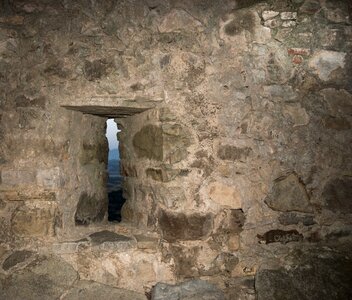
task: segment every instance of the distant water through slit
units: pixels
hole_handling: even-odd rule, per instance
[[[121,222],[121,209],[125,201],[122,194],[122,186],[123,178],[120,172],[120,157],[119,153],[117,135],[118,131],[117,125],[113,119],[107,119],[107,125],[106,136],[108,140],[109,145],[108,164],[108,172],[107,189],[109,202],[108,209],[108,220],[111,222]]]

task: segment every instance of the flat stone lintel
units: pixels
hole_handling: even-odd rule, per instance
[[[91,234],[87,237],[76,241],[66,241],[57,243],[53,245],[53,251],[56,253],[67,254],[80,252],[88,249],[93,250],[105,251],[124,252],[133,249],[137,248],[137,241],[133,236],[129,236],[121,235],[111,231],[105,230],[97,232]]]
[[[151,108],[142,108],[124,107],[102,106],[97,106],[84,105],[80,106],[61,106],[67,109],[81,112],[85,114],[88,114],[100,116],[108,118],[122,118],[134,115],[150,109]]]
[[[128,99],[115,96],[95,96],[83,101],[77,102],[73,104],[62,104],[61,106],[65,108],[70,110],[79,111],[85,114],[90,114],[110,118],[122,118],[137,114],[153,108],[164,99],[151,99],[142,98]]]

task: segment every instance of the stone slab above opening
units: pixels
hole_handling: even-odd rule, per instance
[[[74,104],[61,104],[61,106],[65,108],[70,110],[79,111],[85,114],[90,114],[110,118],[122,118],[134,115],[156,107],[156,104],[161,101],[155,100],[151,100],[143,98],[128,99],[120,97],[114,96],[103,96],[99,97],[92,97],[84,101],[75,102]]]

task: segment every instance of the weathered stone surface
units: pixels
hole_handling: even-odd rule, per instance
[[[9,0],[0,2],[0,173],[0,240],[5,251],[1,264],[14,248],[57,252],[70,262],[83,278],[142,292],[149,289],[158,281],[175,282],[184,278],[205,277],[225,289],[233,276],[254,275],[259,266],[275,260],[284,261],[291,250],[315,242],[337,248],[350,241],[350,208],[347,200],[327,200],[342,198],[323,194],[332,179],[351,176],[351,65],[352,32],[348,1],[316,0],[268,0],[182,1],[164,0],[102,1]],[[122,223],[109,224],[106,215],[106,162],[107,152],[105,136],[106,118],[115,118],[121,130],[119,134],[124,196],[128,199],[122,209]],[[156,242],[120,241],[113,235],[94,245],[89,233],[105,230],[132,237],[136,234],[155,236]],[[256,234],[267,233],[267,240],[279,242],[259,246]],[[7,274],[23,268],[33,257],[3,272]],[[281,178],[273,183],[273,178],[296,171],[298,178]],[[345,188],[336,183],[337,194]],[[298,237],[296,242],[280,245]],[[76,226],[75,221],[89,226]],[[268,233],[272,229],[285,231]]]
[[[346,53],[341,52],[329,51],[325,50],[321,50],[315,52],[310,60],[309,65],[311,67],[321,80],[326,81],[330,80],[332,72],[340,68],[344,68],[345,64],[345,59]]]
[[[157,168],[159,169],[154,168],[150,168],[146,169],[146,175],[154,180],[162,182],[169,182],[173,180],[179,175],[188,174],[187,170],[173,169],[171,167],[165,166],[167,167]]]
[[[313,14],[317,12],[321,9],[320,2],[316,0],[306,0],[300,8],[300,12],[308,14]]]
[[[30,300],[43,299],[57,299],[78,279],[78,275],[74,269],[64,261],[62,259],[55,257],[48,257],[42,256],[31,263],[23,270],[18,271],[6,278],[0,279],[0,299],[11,299],[15,300],[26,299]]]
[[[237,10],[240,10],[246,8],[248,8],[257,4],[261,2],[261,0],[237,0],[235,6],[233,7]]]
[[[263,25],[266,27],[273,29],[276,28],[280,27],[282,25],[282,21],[279,19],[272,19],[265,21]]]
[[[174,243],[169,246],[169,251],[174,263],[174,270],[177,278],[196,278],[200,276],[217,276],[221,275],[226,276],[230,276],[232,272],[239,262],[238,257],[232,253],[226,252],[219,252],[206,244],[193,246],[185,243]]]
[[[156,197],[161,200],[161,201],[166,207],[170,209],[174,209],[184,205],[187,199],[185,195],[184,189],[181,187],[161,187],[159,191],[155,193],[155,197]]]
[[[103,220],[107,210],[107,198],[102,201],[94,195],[89,195],[85,192],[81,194],[78,202],[76,211],[75,216],[75,223],[78,225],[87,225],[91,223]]]
[[[6,203],[1,197],[0,195],[0,210],[4,209],[6,207]]]
[[[188,131],[182,126],[178,124],[165,124],[162,126],[163,136],[163,148],[164,160],[171,164],[179,162],[185,159],[188,155],[187,148],[191,143],[190,135]]]
[[[9,256],[6,258],[2,265],[2,268],[6,271],[14,267],[18,264],[22,263],[32,256],[34,254],[32,251],[24,250],[20,250],[14,252]]]
[[[42,236],[42,237],[54,235],[55,233],[55,229],[56,217],[55,208],[34,208],[26,206],[23,206],[14,212],[11,222],[11,226],[12,230],[16,235],[25,236]]]
[[[343,213],[352,213],[352,179],[349,177],[345,177],[343,178],[338,178],[330,180],[325,186],[322,195],[324,202],[324,206],[328,209],[334,212]]]
[[[190,280],[177,285],[170,285],[163,283],[159,283],[153,288],[152,293],[152,300],[162,300],[166,299],[173,300],[183,299],[202,300],[221,300],[225,299],[223,292],[218,288],[212,284],[205,281],[199,280]]]
[[[53,246],[52,248],[54,253],[57,254],[61,254],[76,253],[83,250],[83,249],[87,249],[90,245],[90,241],[86,238],[84,238],[79,240],[73,241],[66,241],[53,244]]]
[[[314,216],[310,215],[300,215],[296,213],[290,212],[286,213],[284,213],[280,214],[279,219],[280,224],[285,225],[296,225],[300,223],[301,223],[305,226],[310,226],[315,224],[316,223],[314,220]]]
[[[194,213],[195,214],[173,213],[162,210],[159,216],[159,223],[163,238],[168,241],[183,240],[196,240],[205,238],[209,234],[211,230],[212,222],[212,214],[203,215]]]
[[[0,23],[12,25],[23,25],[24,21],[24,16],[18,15],[11,15],[13,16],[0,17]]]
[[[350,20],[351,22],[349,11],[350,7],[348,3],[343,1],[327,1],[326,5],[325,3],[324,12],[323,10],[325,17],[331,22],[336,23],[340,23],[350,24]]]
[[[82,151],[80,157],[80,161],[83,165],[88,164],[94,162],[94,160],[96,160],[100,163],[105,163],[108,159],[108,155],[107,157],[108,151],[108,143],[92,145],[87,143],[83,143]]]
[[[158,246],[159,240],[157,237],[153,237],[142,235],[136,235],[135,237],[137,241],[137,247],[140,249],[156,250]]]
[[[177,121],[177,116],[176,116],[174,111],[169,109],[170,108],[164,107],[159,110],[159,120],[162,122]],[[170,60],[170,58],[171,57],[167,56],[169,58],[162,61],[164,61],[163,63],[165,66],[166,62],[166,61]]]
[[[346,229],[338,230],[329,232],[325,237],[327,240],[331,240],[336,241],[341,238],[351,237],[352,235],[352,230],[351,230],[347,228]]]
[[[240,247],[240,236],[238,235],[232,235],[231,237],[230,235],[227,244],[228,250],[232,252],[238,251]]]
[[[159,161],[163,160],[163,143],[162,128],[152,125],[146,125],[138,132],[137,132],[133,138],[133,145],[136,152],[139,157],[142,157],[152,159]]]
[[[221,225],[221,229],[231,234],[237,234],[241,232],[245,221],[245,217],[244,213],[242,209],[232,209],[228,211],[227,210],[226,217],[222,220]]]
[[[239,277],[231,278],[229,281],[228,287],[225,289],[226,293],[227,299],[236,300],[254,300],[256,299],[255,290],[255,282],[254,277],[250,276],[246,276],[244,277]]]
[[[251,11],[245,10],[241,10],[236,12],[233,19],[226,23],[224,30],[225,34],[229,36],[235,36],[240,34],[244,31],[248,31],[252,33],[254,33],[254,29],[256,24],[256,20],[255,16]]]
[[[263,243],[268,244],[278,242],[285,244],[289,242],[297,242],[303,239],[303,235],[301,234],[296,230],[290,230],[286,231],[282,230],[271,230],[261,235],[257,235],[258,240],[259,238],[259,243]]]
[[[90,241],[92,246],[101,250],[113,250],[117,252],[122,252],[136,247],[136,241],[132,238],[127,236],[121,235],[111,231],[105,230],[97,232],[96,232],[90,235]]]
[[[307,125],[309,122],[310,118],[305,109],[298,105],[286,105],[284,108],[283,112],[286,117],[286,115],[293,121],[294,125],[292,126],[300,126]]]
[[[92,61],[86,61],[84,65],[84,74],[87,80],[92,81],[100,79],[104,76],[106,76],[108,72],[109,64],[107,60],[105,59],[101,59]]]
[[[297,12],[281,12],[280,14],[280,18],[283,20],[293,20],[297,19]]]
[[[216,216],[214,220],[214,229],[212,234],[212,238],[209,242],[210,247],[213,249],[219,250],[227,247],[233,251],[238,250],[240,243],[239,239],[239,235],[242,231],[245,220],[244,212],[240,209],[225,209]]]
[[[62,186],[64,181],[61,174],[61,170],[58,168],[52,168],[54,169],[50,169],[38,170],[36,177],[36,178],[38,185],[43,186],[46,188],[58,188]]]
[[[323,120],[323,124],[325,128],[339,131],[343,130],[347,130],[351,129],[351,124],[344,118],[339,118],[328,116]]]
[[[201,22],[200,22],[192,16],[187,12],[181,9],[175,9],[166,15],[165,15],[160,25],[159,26],[159,31],[163,33],[174,32],[176,32],[184,30],[196,30],[201,28],[202,24]]]
[[[235,161],[240,160],[238,161],[244,160],[249,156],[252,151],[252,149],[248,147],[241,148],[235,147],[237,146],[224,145],[219,148],[217,154],[220,159],[225,160]]]
[[[325,101],[329,107],[330,112],[334,116],[340,113],[350,115],[352,114],[352,94],[343,89],[338,89],[328,88],[320,91],[320,93],[324,98]]]
[[[1,181],[3,184],[12,186],[15,185],[20,185],[33,184],[36,180],[36,172],[33,170],[2,170],[1,175]]]
[[[101,244],[105,242],[113,242],[128,241],[132,239],[129,237],[117,234],[117,233],[106,230],[102,231],[101,231],[93,233],[90,236],[91,240],[93,244]]]
[[[201,270],[201,275],[213,276],[220,275],[220,274],[224,276],[231,276],[231,274],[234,269],[239,262],[239,259],[234,255],[235,254],[222,252],[214,259],[209,269],[207,270]]]
[[[46,100],[44,97],[33,98],[27,97],[24,95],[19,95],[15,100],[16,106],[19,107],[34,107],[45,108]]]
[[[265,199],[265,203],[271,208],[275,210],[286,212],[292,211],[305,212],[311,212],[312,210],[310,205],[308,196],[304,186],[299,180],[295,174],[290,174],[289,176],[275,180],[271,191],[267,198]]]
[[[280,13],[276,11],[263,11],[262,16],[262,17],[264,21],[275,18],[275,17],[279,15]]]
[[[307,299],[317,300],[322,299],[332,299],[336,300],[343,299],[351,299],[352,293],[350,288],[352,284],[352,264],[351,259],[341,254],[327,251],[322,249],[319,249],[314,251],[308,250],[304,252],[297,252],[292,265],[285,266],[273,270],[261,268],[256,275],[255,285],[258,300],[265,300],[270,299],[277,300],[288,299],[286,300]]]
[[[32,190],[28,189],[26,190],[18,190],[4,191],[0,191],[0,199],[7,201],[29,201],[33,200],[34,201],[38,200],[47,201],[55,201],[56,199],[56,193],[51,191],[41,190]]]
[[[117,288],[92,281],[81,280],[71,289],[64,295],[63,300],[77,300],[84,299],[88,300],[105,299],[112,299],[135,300],[145,300],[148,298],[144,295],[131,291]]]
[[[211,182],[207,188],[209,196],[210,196],[211,200],[220,205],[229,207],[234,209],[238,209],[242,207],[242,201],[241,196],[239,192],[235,187],[229,186],[219,182]]]
[[[170,248],[168,253],[172,258],[174,262],[175,273],[178,278],[194,278],[200,276],[200,271],[197,266],[198,264],[197,259],[199,256],[201,250],[199,246],[191,247],[186,247],[177,243],[173,243]]]

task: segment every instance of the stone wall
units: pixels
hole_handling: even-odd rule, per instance
[[[0,191],[0,239],[10,248],[24,240],[50,245],[84,229],[84,225],[104,224],[112,230],[120,230],[124,226],[156,234],[154,269],[166,265],[173,270],[166,281],[178,281],[188,278],[206,278],[224,287],[234,278],[255,275],[260,266],[282,260],[295,247],[326,245],[337,247],[351,241],[352,188],[351,133],[352,112],[351,57],[352,44],[351,7],[349,1],[307,0],[277,1],[166,1],[148,0],[112,1],[3,1],[0,5],[0,104],[1,108]],[[122,130],[119,136],[125,199],[120,229],[106,223],[107,199],[105,191],[107,150],[104,128],[106,117],[114,117]],[[155,275],[146,285],[151,285],[162,279]],[[77,260],[68,255],[67,260],[77,267]],[[84,278],[104,281],[103,277],[91,278]],[[108,284],[118,284],[109,278]]]

